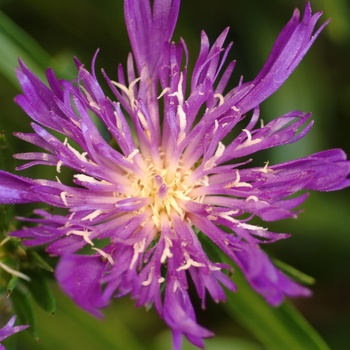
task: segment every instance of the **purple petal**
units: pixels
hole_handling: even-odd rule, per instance
[[[324,23],[314,34],[314,29],[317,21],[322,14],[320,11],[312,16],[311,12],[310,2],[306,6],[304,16],[300,22],[300,14],[298,9],[295,10],[291,19],[281,32],[274,45],[267,61],[258,75],[249,85],[249,91],[236,106],[240,109],[243,114],[254,108],[277,90],[285,81],[298,65],[321,31],[328,22]]]
[[[14,326],[15,320],[16,320],[16,316],[12,316],[11,318],[5,326],[0,329],[0,342],[4,340],[6,338],[16,333],[29,327],[29,325]],[[1,343],[0,345],[1,347]]]
[[[177,287],[176,280],[173,281],[169,281],[168,280],[164,298],[164,320],[172,330],[174,342],[173,345],[174,350],[180,350],[181,346],[181,335],[183,334],[195,345],[201,348],[205,347],[202,338],[212,337],[214,334],[196,323],[193,307],[187,292]]]
[[[350,172],[350,161],[348,161],[345,153],[339,149],[334,149],[330,150],[324,151],[303,158],[291,161],[270,167],[278,173],[281,178],[288,176],[288,177],[293,176],[296,178],[303,173],[310,173],[310,179],[307,183],[303,185],[303,188],[307,190],[324,191],[330,191],[339,190],[349,186],[350,182],[349,176]]]
[[[180,0],[154,0],[152,8],[150,0],[139,1],[131,0],[125,1],[125,19],[130,41],[132,47],[139,73],[141,73],[142,69],[146,68],[149,76],[155,77],[155,70],[159,62],[164,43],[170,41],[174,30],[178,15],[180,3]]]
[[[17,176],[0,170],[0,203],[5,204],[10,204],[27,203],[39,201],[38,200],[36,193],[31,190],[32,186],[39,184],[39,181],[37,181],[23,177]]]
[[[74,301],[79,306],[97,317],[103,317],[99,309],[106,307],[109,301],[108,298],[104,297],[102,291],[102,286],[100,281],[106,268],[106,262],[102,261],[101,256],[89,256],[75,255],[64,255],[61,257],[56,269],[56,278],[61,287]]]

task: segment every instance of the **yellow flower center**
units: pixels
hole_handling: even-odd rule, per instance
[[[192,184],[188,184],[187,180],[194,170],[185,169],[179,164],[176,170],[172,171],[168,169],[156,167],[152,161],[149,161],[147,170],[145,175],[142,179],[133,174],[129,174],[129,177],[132,182],[133,196],[150,199],[149,205],[141,209],[141,212],[150,208],[152,212],[152,219],[156,227],[160,229],[161,215],[165,213],[169,218],[170,223],[171,221],[171,216],[175,213],[180,216],[181,219],[185,219],[186,211],[183,205],[184,202],[189,201],[201,202],[203,198],[190,196],[190,192],[196,187],[205,185],[208,178],[204,178]]]

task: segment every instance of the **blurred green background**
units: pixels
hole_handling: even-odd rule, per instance
[[[41,66],[53,66],[60,77],[67,78],[74,77],[73,55],[88,67],[97,48],[101,48],[96,68],[104,67],[110,77],[115,78],[117,63],[124,63],[130,49],[123,20],[123,2],[119,0],[63,0],[51,2],[43,0],[0,0],[1,22],[0,41],[0,130],[4,130],[15,152],[23,151],[26,145],[12,136],[12,131],[29,131],[29,120],[13,102],[13,97],[19,92],[14,73],[18,55],[38,74],[42,74]],[[348,349],[350,342],[350,276],[349,272],[350,230],[349,225],[350,193],[348,189],[338,193],[311,194],[298,220],[289,220],[269,225],[270,230],[293,233],[292,238],[267,248],[272,255],[316,278],[312,298],[294,301],[298,308],[327,341],[332,349]],[[331,22],[320,36],[304,60],[284,86],[261,106],[261,116],[266,121],[294,109],[312,111],[315,124],[308,136],[299,143],[264,153],[264,158],[272,163],[291,159],[329,148],[341,147],[350,155],[350,6],[348,0],[316,0],[311,2],[314,11],[325,11],[322,20],[332,18]],[[219,0],[213,1],[192,0],[183,1],[174,40],[184,37],[190,51],[190,65],[198,54],[200,29],[205,29],[212,42],[226,26],[230,26],[229,40],[235,41],[229,58],[238,60],[231,87],[235,85],[242,73],[246,80],[253,79],[263,64],[278,33],[291,16],[294,7],[304,8],[306,1],[256,0]],[[106,319],[100,321],[79,310],[55,288],[58,300],[57,312],[54,317],[37,310],[39,342],[23,331],[20,337],[20,349],[71,349],[82,348],[86,350],[119,349],[171,349],[169,333],[154,311],[137,310],[128,298],[116,301],[106,312]],[[219,306],[209,302],[207,312],[199,312],[199,322],[213,330],[218,337],[207,341],[207,349],[260,349],[259,343],[245,330],[226,315],[224,303]],[[4,28],[11,28],[8,18],[24,31],[13,37]],[[22,39],[16,45],[17,35]],[[187,343],[185,349],[192,349]]]

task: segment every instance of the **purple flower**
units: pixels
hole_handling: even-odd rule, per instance
[[[96,78],[94,68],[90,74],[77,60],[78,78],[74,81],[58,80],[50,69],[47,73],[48,88],[21,61],[17,76],[24,92],[15,100],[32,119],[33,133],[16,133],[17,137],[39,147],[44,151],[16,154],[15,158],[28,161],[19,170],[42,164],[57,167],[57,180],[29,179],[1,171],[0,202],[7,204],[42,202],[61,209],[56,211],[35,210],[36,218],[20,218],[32,224],[12,233],[29,246],[46,245],[49,254],[61,256],[56,272],[57,280],[68,295],[81,307],[98,316],[101,308],[107,306],[111,298],[130,294],[139,306],[154,306],[173,332],[175,349],[180,349],[183,334],[195,345],[203,347],[203,339],[213,335],[198,324],[188,291],[190,278],[204,308],[206,292],[217,302],[226,300],[223,286],[234,292],[236,288],[227,273],[232,271],[231,267],[208,257],[205,246],[213,243],[240,268],[253,288],[272,305],[279,305],[286,296],[307,296],[311,292],[290,279],[275,267],[259,246],[286,238],[289,234],[275,233],[250,222],[254,216],[267,222],[298,216],[295,210],[306,198],[305,190],[332,191],[349,186],[350,165],[343,151],[336,149],[320,152],[307,157],[275,165],[265,164],[252,165],[253,154],[260,150],[296,142],[307,134],[311,127],[310,115],[295,110],[259,127],[259,104],[277,90],[294,70],[325,25],[314,30],[321,13],[312,14],[308,4],[301,19],[298,9],[279,35],[268,59],[258,76],[251,82],[240,82],[237,88],[224,92],[234,67],[234,61],[224,65],[231,46],[223,47],[228,30],[224,31],[211,47],[205,32],[201,33],[201,48],[191,76],[187,73],[188,50],[183,39],[177,45],[171,41],[179,10],[180,0],[155,0],[152,8],[149,0],[125,0],[125,18],[133,52],[128,59],[126,72],[119,65],[117,82],[103,74],[116,99],[111,99],[104,94]],[[67,185],[60,178],[62,168],[71,168],[75,174]],[[237,130],[242,123],[245,129]],[[230,136],[233,129],[237,136]]]
[[[28,325],[14,326],[15,320],[16,320],[16,316],[13,316],[4,327],[0,329],[0,341],[1,342],[6,338],[16,333],[29,327]],[[0,349],[1,350],[5,350],[5,348],[0,342]]]

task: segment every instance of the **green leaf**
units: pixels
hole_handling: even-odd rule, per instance
[[[315,283],[315,279],[312,277],[306,274],[287,264],[277,259],[273,259],[273,263],[281,270],[289,276],[294,280],[303,284],[312,285]]]
[[[329,347],[317,332],[291,303],[286,301],[280,306],[276,308],[269,305],[259,294],[254,291],[248,283],[240,270],[236,268],[233,275],[233,279],[237,286],[237,293],[227,292],[227,301],[223,306],[226,311],[230,314],[246,328],[269,350],[329,350]],[[219,260],[231,266],[233,262],[205,237],[202,233],[198,233],[204,248],[208,255],[215,261]],[[288,265],[278,261],[279,268],[283,266],[283,270],[287,271],[289,275],[296,277],[300,281],[313,282],[313,278],[308,276]]]
[[[20,343],[19,349],[53,350],[54,349],[74,350],[78,349],[95,350],[106,349],[121,350],[130,349],[145,350],[149,349],[145,340],[142,336],[140,337],[135,333],[134,324],[138,324],[141,329],[152,329],[144,325],[149,319],[149,315],[145,315],[143,310],[134,310],[132,302],[125,301],[119,304],[123,306],[117,308],[112,306],[106,310],[105,320],[97,319],[76,306],[71,299],[61,293],[58,288],[52,287],[57,301],[57,311],[54,317],[50,317],[46,314],[41,312],[36,312],[38,323],[38,327],[40,343],[35,342],[32,338],[25,334],[20,335],[23,339],[23,343]],[[124,321],[129,317],[133,323],[129,324]],[[37,311],[36,304],[33,308]],[[148,333],[145,338],[149,337]]]
[[[34,299],[38,306],[46,312],[53,315],[56,310],[56,301],[54,296],[51,290],[49,285],[47,275],[40,273],[36,273],[28,275],[32,279],[28,282],[26,284]]]
[[[10,280],[7,285],[8,296],[9,295],[11,295],[15,287],[17,286],[18,278],[17,276],[12,276]]]
[[[48,65],[50,58],[48,54],[40,47],[37,42],[7,17],[4,13],[0,12],[0,44],[2,48],[0,58],[0,70],[14,85],[18,86],[14,68],[17,63],[18,57],[21,57],[30,66],[32,70],[42,78],[44,77],[42,68]]]
[[[44,72],[49,65],[57,72],[64,75],[66,78],[76,76],[76,69],[71,58],[69,58],[69,64],[68,61],[68,57],[59,57],[53,58],[41,47],[39,43],[18,26],[8,17],[4,13],[0,11],[0,45],[1,49],[0,62],[0,73],[7,77],[12,84],[18,87],[18,83],[15,72],[15,68],[18,64],[18,58],[20,57],[41,80],[45,81],[45,76]]]
[[[320,336],[296,309],[289,302],[285,302],[279,307],[275,308],[268,305],[263,298],[254,291],[246,281],[240,270],[236,269],[234,275],[234,281],[236,282],[238,290],[236,293],[227,293],[227,302],[224,307],[229,313],[256,336],[268,350],[329,350],[328,346]]]
[[[53,272],[53,268],[34,250],[33,249],[29,249],[26,251],[28,258],[28,260],[35,265],[49,272]]]
[[[263,350],[262,346],[251,341],[247,340],[237,337],[229,337],[219,336],[221,337],[216,337],[205,339],[205,350]],[[158,335],[155,339],[151,350],[161,350],[168,349],[172,343],[172,336],[170,331],[166,330]],[[192,344],[184,337],[182,344],[181,350],[198,350],[198,347]]]
[[[32,304],[32,299],[31,301],[30,295],[26,289],[15,288],[12,293],[10,298],[16,315],[18,319],[17,322],[18,324],[29,325],[28,331],[32,334],[33,337],[37,338],[36,320]]]

